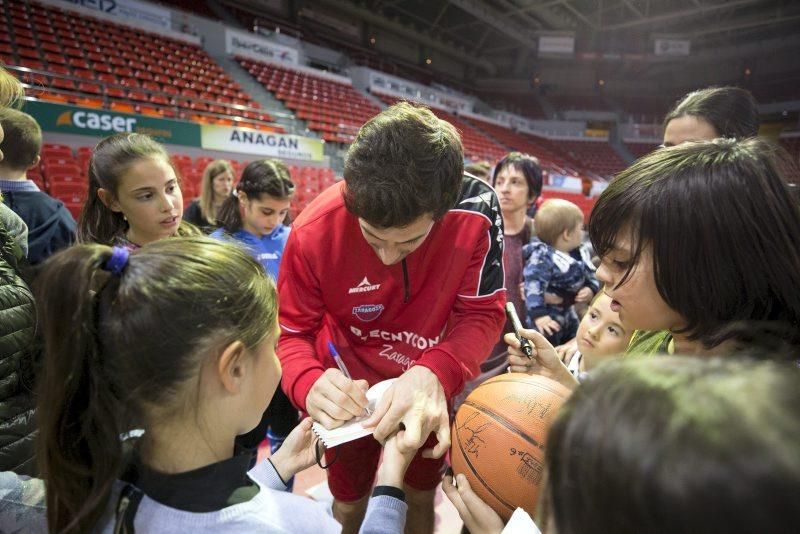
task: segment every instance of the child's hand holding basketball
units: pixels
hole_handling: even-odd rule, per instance
[[[530,360],[520,349],[520,342],[513,333],[508,333],[503,337],[508,346],[508,355],[509,371],[514,372],[520,372],[530,374],[538,374],[554,380],[571,389],[577,388],[578,382],[563,363],[554,348],[540,332],[528,329],[522,329],[519,334],[533,344],[533,355]]]
[[[501,533],[504,527],[504,523],[501,517],[472,490],[467,479],[464,475],[455,475],[451,473],[443,479],[442,489],[457,510],[468,531],[476,533]]]
[[[312,430],[312,419],[308,417],[300,422],[290,433],[279,449],[270,458],[282,480],[287,481],[297,473],[306,469],[316,463],[316,448],[318,441]]]

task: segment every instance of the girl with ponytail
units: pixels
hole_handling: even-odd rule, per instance
[[[183,236],[200,234],[196,228],[182,220],[183,202],[178,175],[164,147],[146,135],[135,133],[120,133],[108,137],[99,142],[93,152],[89,166],[89,189],[87,198],[79,218],[77,232],[79,241],[85,243],[118,244],[132,249],[166,237],[179,235]]]
[[[245,246],[275,280],[277,280],[280,261],[290,230],[284,223],[288,213],[295,187],[290,178],[289,171],[281,161],[272,159],[253,161],[246,167],[236,188],[235,194],[228,197],[220,208],[217,220],[223,227],[210,234],[213,238],[234,240]]]
[[[45,346],[37,409],[39,464],[43,480],[22,480],[12,473],[0,473],[0,532],[45,530],[44,505],[46,500],[46,529],[50,532],[339,532],[341,528],[321,504],[285,492],[285,480],[314,463],[319,454],[308,418],[292,432],[279,452],[251,468],[255,459],[252,454],[235,455],[234,439],[257,425],[280,380],[280,365],[274,352],[278,337],[276,288],[259,263],[238,247],[201,237],[159,240],[137,250],[93,244],[78,245],[53,256],[43,267],[37,287]],[[387,532],[402,532],[406,505],[400,500],[403,476],[413,453],[400,453],[393,442],[387,446],[382,484],[393,487],[373,499],[365,528],[388,527]]]
[[[272,159],[251,162],[244,170],[234,195],[229,195],[220,209],[218,220],[222,227],[211,234],[211,238],[235,241],[240,244],[258,261],[273,278],[277,281],[280,261],[291,229],[283,224],[288,213],[294,188],[288,169],[282,162]],[[278,388],[260,424],[246,435],[239,438],[238,445],[247,448],[255,448],[267,437],[271,452],[275,453],[283,444],[289,434],[297,425],[300,419],[298,410],[292,404],[282,389]],[[293,489],[293,479],[288,481],[289,490]]]

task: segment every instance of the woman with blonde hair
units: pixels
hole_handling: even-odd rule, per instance
[[[200,197],[192,201],[184,213],[184,219],[201,229],[204,233],[209,234],[221,226],[217,221],[219,210],[224,202],[232,193],[235,174],[231,163],[226,160],[215,160],[208,165],[203,173]]]

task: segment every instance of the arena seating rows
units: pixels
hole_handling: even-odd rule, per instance
[[[320,133],[323,139],[330,142],[347,143],[352,142],[359,128],[370,118],[380,112],[380,108],[361,94],[351,85],[320,76],[316,76],[275,64],[261,62],[242,57],[237,57],[238,62],[255,78],[296,114],[298,118],[306,121],[310,130]]]
[[[88,170],[92,147],[88,146],[78,147],[74,153],[70,146],[58,144],[43,144],[40,165],[28,174],[28,178],[32,180],[44,191],[63,202],[76,218],[88,191]],[[296,191],[292,206],[292,213],[295,217],[305,206],[323,190],[337,181],[331,168],[303,166],[290,166],[289,170],[296,187]],[[199,196],[201,179],[204,169],[214,159],[209,157],[194,158],[184,154],[172,154],[172,160],[182,179],[181,187],[186,205],[190,199]],[[233,160],[231,162],[238,178],[248,162]]]
[[[625,147],[637,158],[641,157],[651,152],[656,149],[658,145],[654,143],[628,142],[625,142]]]
[[[0,0],[0,61],[9,66],[30,69],[14,73],[38,89],[27,93],[46,100],[148,115],[192,120],[197,122],[256,127],[262,130],[282,131],[281,127],[272,123],[273,118],[259,109],[260,105],[249,97],[200,46],[130,27],[33,2],[28,3]]]
[[[532,155],[538,158],[543,167],[560,174],[571,175],[578,175],[575,169],[580,166],[578,162],[573,161],[549,144],[546,139],[519,133],[508,128],[470,117],[463,119],[489,135],[510,149]]]
[[[24,2],[0,0],[0,30],[0,60],[34,88],[27,93],[45,100],[154,116],[192,120],[197,122],[255,127],[262,130],[283,131],[199,46],[153,33],[32,1]],[[361,125],[381,110],[376,104],[349,84],[286,67],[238,57],[239,63],[321,137],[329,142],[350,143]],[[434,109],[434,113],[453,124],[461,133],[467,158],[495,162],[512,149],[535,154],[553,172],[575,175],[586,168],[603,167],[616,157],[610,147],[598,157],[578,148],[575,158],[555,142]],[[60,151],[51,146],[34,178],[45,190],[53,188],[71,204],[83,190],[90,149],[81,146],[73,156],[72,150]],[[182,166],[186,197],[192,196],[202,170],[198,164]],[[297,205],[302,206],[319,188],[303,189],[298,187]],[[388,104],[396,102],[396,98],[384,95],[375,95]]]
[[[582,163],[584,168],[589,169],[602,176],[608,177],[624,169],[627,165],[617,153],[605,140],[599,141],[557,140],[550,141],[562,150],[569,153],[576,159]]]
[[[588,197],[577,193],[573,193],[557,189],[553,189],[545,188],[542,193],[541,198],[544,200],[558,198],[570,201],[578,206],[584,214],[585,225],[588,222],[591,211],[598,198]]]
[[[494,163],[500,159],[508,152],[507,148],[499,144],[472,126],[472,125],[450,113],[436,108],[431,108],[431,110],[437,117],[450,123],[461,133],[465,155],[468,159],[477,160],[487,160]],[[375,96],[388,105],[392,105],[404,99],[387,94],[375,92]]]
[[[600,95],[588,95],[578,96],[558,94],[548,94],[546,97],[549,102],[561,111],[577,110],[598,111],[609,111],[610,109],[608,105]]]

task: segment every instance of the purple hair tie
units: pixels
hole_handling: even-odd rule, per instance
[[[123,247],[114,246],[112,250],[111,256],[102,267],[105,270],[116,276],[120,276],[127,264],[130,256],[130,252],[127,248]]]

